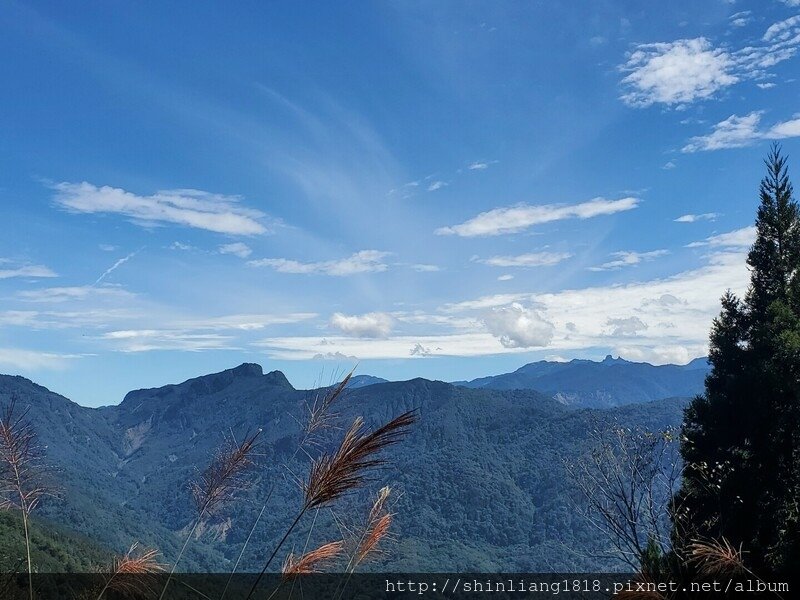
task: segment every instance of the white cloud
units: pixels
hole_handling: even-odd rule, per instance
[[[698,136],[691,138],[690,142],[682,148],[682,152],[689,153],[700,151],[715,150],[726,148],[735,148],[749,145],[761,137],[758,128],[762,112],[754,111],[743,117],[733,115],[713,126],[712,132],[704,136]]]
[[[690,248],[707,246],[717,248],[734,248],[747,249],[754,243],[756,236],[756,226],[750,226],[744,228],[724,233],[711,236],[702,241],[692,242],[686,246]]]
[[[600,271],[617,270],[624,267],[633,266],[637,265],[643,262],[652,260],[670,253],[664,249],[646,252],[624,251],[612,253],[611,256],[617,257],[615,260],[607,262],[601,265],[588,268],[592,271]]]
[[[241,242],[237,242],[221,245],[217,248],[220,254],[231,254],[243,258],[247,258],[252,252],[251,248],[247,245]]]
[[[178,241],[174,241],[169,247],[169,249],[174,250],[185,251],[189,251],[196,250],[196,248],[188,244],[183,243]]]
[[[32,302],[55,303],[70,301],[79,301],[91,297],[110,297],[130,299],[135,296],[121,287],[104,285],[105,286],[85,286],[55,287],[23,291],[18,294],[21,299]]]
[[[330,326],[349,336],[371,338],[383,338],[388,337],[392,330],[394,324],[394,320],[389,314],[377,312],[373,312],[360,315],[345,315],[341,313],[335,313],[330,320]]]
[[[43,265],[24,265],[20,266],[10,267],[6,268],[0,267],[0,279],[18,278],[22,277],[37,278],[51,278],[59,276],[54,271]],[[10,262],[6,259],[0,261],[0,265]]]
[[[484,324],[491,334],[496,336],[504,347],[511,348],[520,348],[543,347],[548,346],[553,337],[554,325],[547,321],[534,309],[527,308],[518,303],[514,303],[505,307],[494,308],[485,315]]]
[[[543,205],[532,205],[522,204],[510,207],[497,208],[480,214],[473,218],[458,225],[439,228],[434,232],[438,235],[456,235],[464,237],[491,236],[521,232],[532,226],[572,218],[585,219],[603,215],[609,215],[636,208],[641,200],[631,197],[615,200],[598,198],[578,204],[568,205],[549,204]]]
[[[800,6],[800,0],[779,0],[788,6],[793,7]]]
[[[432,355],[433,351],[429,348],[426,347],[419,343],[416,343],[412,348],[409,353],[410,356],[427,357]]]
[[[105,252],[111,252],[117,250],[118,248],[117,246],[109,244],[99,244],[99,249]]]
[[[797,15],[771,25],[768,29],[767,29],[762,39],[766,42],[783,42],[791,40],[796,33],[796,29],[800,24],[800,15]]]
[[[106,332],[99,336],[100,340],[111,341],[116,350],[123,352],[144,352],[158,350],[169,350],[196,351],[230,349],[233,338],[222,334],[181,330],[151,329],[142,329],[140,330],[118,330]]]
[[[677,165],[674,161],[670,160],[661,167],[662,169],[666,170],[670,170],[675,169]]]
[[[499,281],[509,281],[514,279],[514,276],[510,274],[504,274],[497,277],[498,282]]]
[[[739,79],[732,71],[734,65],[731,56],[724,50],[713,47],[706,38],[684,39],[666,43],[643,44],[638,46],[621,69],[629,74],[621,81],[628,90],[621,98],[631,106],[649,106],[655,103],[671,105],[682,104],[709,97],[722,88],[736,83]]]
[[[699,268],[682,272],[670,277],[627,284],[574,289],[551,293],[524,293],[492,295],[444,306],[442,310],[455,315],[484,314],[487,308],[507,306],[512,303],[534,306],[544,320],[554,325],[553,337],[547,348],[560,353],[593,348],[616,348],[623,357],[637,359],[647,354],[647,359],[659,362],[687,362],[672,359],[683,357],[693,358],[706,354],[709,326],[720,309],[719,298],[727,288],[740,295],[748,288],[749,274],[746,264],[746,251],[742,248],[727,247],[706,256],[707,263]],[[635,335],[615,335],[609,329],[609,319],[636,317],[649,326]],[[658,347],[660,354],[653,353]]]
[[[430,264],[414,264],[410,266],[414,270],[418,272],[437,272],[442,270],[439,266]]]
[[[776,84],[771,82],[768,82],[764,83],[758,83],[755,85],[761,89],[770,89],[776,87]]]
[[[449,185],[448,182],[438,180],[431,182],[427,189],[429,192],[438,190],[444,187]]]
[[[705,220],[708,221],[713,221],[720,215],[717,213],[704,213],[700,214],[687,214],[680,216],[674,220],[674,222],[685,223],[692,223]]]
[[[754,111],[743,117],[732,115],[723,121],[713,126],[711,133],[706,135],[693,137],[682,150],[685,153],[743,147],[748,146],[760,140],[776,140],[789,138],[800,137],[800,114],[793,115],[791,119],[776,123],[764,130],[760,126],[762,111]]]
[[[484,259],[478,259],[478,262],[492,266],[501,267],[528,267],[551,266],[555,265],[571,257],[571,253],[540,252],[536,253],[530,253],[514,256],[497,256]]]
[[[0,365],[16,370],[29,371],[33,371],[45,369],[52,370],[56,370],[66,368],[70,360],[80,357],[77,355],[69,355],[46,352],[34,351],[16,348],[0,347]]]
[[[135,251],[122,258],[118,259],[115,263],[100,275],[94,283],[93,285],[96,286],[100,283],[109,275],[118,268],[135,256],[140,251]]]
[[[765,78],[768,69],[794,56],[800,43],[800,17],[793,17],[771,25],[766,31],[762,39],[763,44],[738,48],[716,47],[704,37],[638,45],[629,55],[625,64],[619,69],[627,74],[621,82],[625,90],[621,99],[630,106],[646,107],[657,103],[680,107],[696,101],[713,97],[720,91],[744,80]],[[742,15],[734,20],[734,25],[742,25],[747,22]]]
[[[303,360],[312,359],[320,355],[340,353],[345,356],[361,359],[401,359],[410,357],[410,350],[420,344],[423,350],[427,350],[439,356],[454,356],[458,357],[481,356],[512,352],[524,352],[525,348],[505,348],[495,336],[487,332],[471,332],[467,333],[432,335],[408,335],[394,336],[384,339],[348,337],[330,337],[323,339],[303,336],[266,338],[256,343],[257,346],[266,348],[270,356],[276,359],[295,360]]]
[[[248,261],[248,264],[255,267],[268,267],[282,273],[303,274],[321,274],[333,276],[348,276],[362,273],[381,272],[388,270],[388,265],[382,261],[390,253],[374,250],[364,250],[343,259],[317,262],[303,262],[282,258],[268,258]]]
[[[777,123],[770,128],[763,136],[767,139],[782,139],[796,137],[800,137],[800,114],[798,114],[793,116],[793,118],[787,121]]]
[[[227,196],[191,189],[159,191],[150,196],[140,196],[119,188],[107,186],[98,187],[87,182],[77,183],[62,182],[53,186],[55,193],[54,199],[57,205],[71,212],[82,213],[107,213],[124,215],[137,223],[150,226],[169,223],[221,233],[241,235],[262,234],[268,230],[260,221],[265,215],[259,211],[243,207],[236,196]]]
[[[612,327],[611,336],[622,336],[635,335],[640,331],[646,330],[648,327],[641,319],[635,316],[625,318],[611,318],[607,320],[607,324]]]

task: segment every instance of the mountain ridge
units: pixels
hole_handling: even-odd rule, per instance
[[[675,398],[611,409],[575,409],[535,390],[467,388],[416,377],[408,381],[377,383],[349,390],[335,405],[341,427],[362,415],[369,426],[382,423],[406,410],[416,409],[421,419],[408,438],[387,453],[388,466],[375,474],[374,486],[391,485],[398,491],[395,551],[373,568],[415,571],[457,569],[493,571],[512,568],[521,572],[543,570],[554,561],[563,568],[587,569],[614,568],[614,562],[589,561],[568,550],[573,547],[585,550],[603,542],[570,508],[568,477],[562,463],[586,451],[596,422],[609,420],[655,429],[679,424],[685,399]],[[43,502],[40,515],[120,552],[134,541],[159,548],[167,560],[175,558],[193,511],[188,484],[205,467],[226,435],[241,436],[260,427],[263,450],[249,490],[218,520],[209,523],[202,538],[189,545],[184,566],[187,570],[225,571],[235,559],[264,498],[272,490],[270,506],[253,538],[253,548],[267,549],[285,529],[285,520],[298,506],[300,492],[293,477],[308,470],[307,458],[297,450],[309,404],[320,391],[294,389],[283,376],[248,364],[158,388],[135,390],[121,404],[99,408],[83,407],[22,377],[0,375],[0,405],[14,395],[26,409],[54,467],[60,499]],[[342,499],[336,510],[342,514],[360,514],[368,500],[366,491]],[[337,524],[321,513],[314,535],[336,536]],[[257,568],[257,555],[245,558],[244,569]],[[298,543],[309,533],[307,524],[297,529]],[[339,428],[331,433],[333,444],[341,433]]]

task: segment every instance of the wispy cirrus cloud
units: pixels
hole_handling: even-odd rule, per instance
[[[54,287],[21,291],[18,295],[20,299],[30,302],[53,303],[57,303],[71,301],[81,301],[90,298],[110,298],[131,299],[135,297],[134,294],[120,287],[107,285],[93,286],[76,286]]]
[[[173,330],[157,329],[144,329],[140,330],[116,330],[100,334],[99,339],[111,342],[116,350],[124,352],[144,352],[158,350],[167,350],[198,351],[232,349],[231,342],[235,339],[230,336],[217,333],[203,332],[195,332],[177,329]]]
[[[56,205],[70,212],[92,214],[106,213],[123,215],[136,223],[148,226],[170,224],[234,235],[253,235],[265,233],[269,229],[261,222],[266,216],[260,211],[242,206],[238,196],[228,196],[190,189],[160,191],[148,196],[141,196],[122,189],[108,186],[96,186],[87,182],[78,183],[62,182],[52,186],[55,191],[54,200]]]
[[[255,267],[266,267],[271,268],[278,272],[294,274],[319,274],[333,276],[348,276],[365,273],[382,272],[388,270],[388,265],[383,261],[391,253],[374,250],[363,250],[343,259],[314,262],[304,262],[283,258],[266,258],[248,261],[248,265]]]
[[[59,276],[53,270],[43,265],[20,265],[10,266],[14,264],[8,259],[0,259],[0,279],[21,278],[53,278]]]
[[[58,370],[66,368],[71,360],[81,357],[80,355],[66,354],[31,350],[18,348],[0,347],[0,366],[9,367],[16,370],[26,371],[49,370]]]
[[[680,216],[675,219],[674,218],[674,222],[683,223],[694,223],[700,221],[714,221],[718,216],[719,218],[719,213],[703,213],[701,214],[685,214]]]
[[[754,111],[744,116],[733,115],[713,126],[711,132],[705,135],[694,137],[682,148],[682,152],[687,153],[745,147],[762,140],[776,140],[796,137],[800,137],[800,114],[795,115],[789,120],[777,122],[766,128],[761,128],[761,121],[764,111]]]
[[[604,198],[596,198],[586,202],[570,205],[554,204],[536,205],[520,204],[515,206],[498,208],[481,213],[475,217],[457,225],[440,228],[434,231],[438,235],[456,235],[464,237],[494,236],[521,232],[533,226],[568,219],[586,219],[604,215],[610,215],[634,209],[639,205],[640,199],[632,197],[628,197],[616,200],[608,200]]]
[[[501,267],[520,267],[527,268],[531,267],[552,266],[564,261],[572,257],[572,253],[562,252],[538,252],[536,253],[529,253],[513,256],[496,256],[484,259],[475,259],[479,262],[490,266]]]
[[[616,259],[597,266],[588,268],[592,271],[605,271],[618,270],[622,268],[635,266],[643,262],[654,260],[656,258],[669,254],[670,251],[663,249],[646,252],[626,251],[617,252],[610,254]]]
[[[636,46],[619,70],[627,74],[622,80],[624,92],[621,98],[626,104],[636,107],[645,107],[657,104],[680,107],[696,101],[712,98],[720,91],[743,81],[765,77],[769,68],[793,57],[800,45],[800,17],[793,17],[773,24],[766,30],[759,44],[742,47],[737,49],[714,45],[709,39],[702,37],[664,42],[641,44]],[[744,25],[745,21],[741,20],[738,24]]]

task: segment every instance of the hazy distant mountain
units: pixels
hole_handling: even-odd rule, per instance
[[[352,389],[363,387],[380,383],[386,383],[389,381],[382,378],[369,375],[354,375],[351,379],[348,386]]]
[[[336,407],[344,424],[362,414],[370,424],[380,422],[415,407],[421,419],[411,435],[388,454],[390,465],[378,473],[371,490],[389,482],[399,495],[394,530],[397,543],[378,568],[401,570],[498,570],[515,571],[598,569],[614,566],[589,557],[604,540],[576,514],[569,499],[575,495],[562,462],[587,450],[588,435],[600,419],[657,429],[680,422],[683,400],[672,399],[609,410],[571,410],[549,397],[532,390],[471,389],[418,379],[354,388]],[[87,536],[100,545],[124,551],[134,540],[160,548],[168,561],[175,557],[193,513],[186,483],[204,468],[226,432],[237,436],[262,427],[263,452],[252,489],[204,530],[199,542],[190,544],[184,568],[223,571],[232,565],[269,490],[274,489],[261,525],[256,529],[243,567],[253,570],[282,532],[301,501],[295,475],[302,478],[309,465],[303,453],[296,453],[304,411],[313,392],[296,390],[278,370],[264,375],[259,365],[245,364],[236,368],[169,386],[130,392],[120,405],[96,409],[84,408],[21,377],[0,376],[0,405],[14,395],[26,407],[54,468],[51,478],[59,484],[61,500],[47,500],[39,514]],[[359,519],[369,503],[363,494],[349,497],[335,507],[338,518]],[[319,512],[313,540],[329,542],[338,531],[328,510]],[[303,544],[310,522],[304,522],[286,549]]]
[[[710,369],[706,358],[698,358],[685,365],[668,365],[656,366],[646,363],[636,363],[609,356],[600,362],[578,359],[567,362],[553,362],[543,361],[527,364],[511,373],[480,378],[465,382],[456,382],[457,385],[473,388],[492,389],[532,389],[552,396],[565,405],[575,407],[605,408],[652,401],[669,397],[691,397],[703,391],[705,377]]]

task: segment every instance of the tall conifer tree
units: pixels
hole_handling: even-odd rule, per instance
[[[800,213],[789,181],[786,160],[774,144],[766,160],[767,174],[761,182],[755,241],[746,260],[751,272],[751,283],[743,302],[728,291],[722,299],[722,310],[711,329],[709,358],[712,366],[703,396],[697,396],[686,410],[681,450],[686,466],[683,484],[674,501],[675,542],[678,547],[698,538],[728,539],[734,546],[742,544],[755,568],[771,572],[790,569],[800,557],[800,495],[800,320]]]

